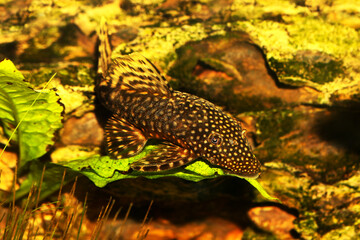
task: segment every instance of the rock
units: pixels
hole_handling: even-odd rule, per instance
[[[14,177],[14,173],[13,169],[15,169],[18,160],[18,156],[16,153],[8,151],[8,148],[2,155],[0,161],[0,190],[3,191],[7,192],[11,192],[13,185]],[[3,150],[2,147],[1,149],[0,147],[0,154]],[[17,185],[16,183],[16,189],[19,187],[18,183]]]
[[[103,130],[98,123],[94,113],[90,112],[91,113],[86,113],[83,117],[79,118],[74,117],[69,119],[65,122],[64,127],[61,134],[61,142],[66,145],[100,146],[103,139],[104,134]]]
[[[243,231],[233,223],[222,219],[214,218],[210,218],[200,221],[189,222],[183,225],[175,225],[164,219],[156,219],[142,225],[141,223],[130,220],[113,222],[105,226],[101,235],[102,239],[120,239],[129,240],[138,239],[139,236],[146,236],[146,240],[169,240],[173,239],[182,240],[228,240],[241,239],[243,235]],[[114,234],[108,234],[112,232]]]
[[[196,42],[190,42],[177,50],[178,60],[169,71],[169,75],[174,78],[172,83],[176,89],[189,92],[196,95],[201,96],[220,105],[233,112],[253,111],[306,101],[316,98],[316,92],[308,89],[298,88],[284,88],[279,84],[271,73],[264,58],[263,52],[255,45],[246,33],[242,32],[230,32],[225,36],[220,36],[212,37]]]
[[[271,206],[266,206],[262,207],[255,207],[249,210],[248,214],[250,218],[258,227],[262,229],[273,233],[280,239],[290,239],[293,237],[290,232],[294,230],[294,226],[293,222],[296,218],[295,216],[284,211],[277,207]]]

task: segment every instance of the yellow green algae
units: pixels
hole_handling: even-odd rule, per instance
[[[234,16],[241,16],[250,21],[238,21],[233,24],[234,29],[244,30],[250,34],[254,40],[265,52],[270,65],[277,74],[279,80],[287,84],[297,86],[306,86],[314,88],[322,92],[322,97],[316,102],[322,104],[331,104],[331,96],[336,93],[345,94],[353,94],[359,91],[359,82],[360,77],[358,69],[359,65],[358,60],[360,56],[360,41],[359,32],[355,29],[349,26],[329,21],[322,16],[316,11],[310,11],[309,7],[297,5],[291,1],[258,1],[256,7],[242,1],[235,1],[232,9]],[[348,9],[350,15],[354,13],[359,13],[359,7],[354,4],[354,1],[348,1],[344,4],[339,3],[339,1],[333,1],[332,5],[322,2],[324,8],[328,8],[327,12],[336,11],[336,7],[342,9]],[[303,60],[298,56],[305,51],[312,53],[314,61]],[[275,17],[279,17],[281,21],[274,21]],[[324,61],[321,56],[329,56]]]
[[[123,54],[127,54],[133,52],[139,52],[150,59],[157,61],[166,59],[170,55],[174,55],[174,49],[181,46],[187,42],[193,40],[199,40],[205,38],[207,35],[204,28],[202,24],[196,24],[193,26],[185,26],[176,28],[174,27],[149,28],[141,28],[139,31],[138,37],[133,41],[129,43],[125,43],[121,44],[115,49],[115,55],[117,51]],[[160,67],[167,69],[168,64],[164,65],[163,66],[160,61]],[[171,57],[175,59],[175,56]]]
[[[197,22],[196,24],[173,27],[166,26],[157,28],[147,27],[139,29],[138,37],[133,42],[120,44],[114,51],[114,56],[119,52],[122,54],[127,54],[133,52],[139,52],[146,57],[154,61],[158,62],[159,65],[164,71],[166,73],[171,63],[176,57],[174,50],[182,46],[189,41],[196,41],[201,40],[209,36],[209,29],[206,29],[203,24]],[[213,28],[212,35],[222,34],[224,33],[223,29],[217,29],[215,25]]]

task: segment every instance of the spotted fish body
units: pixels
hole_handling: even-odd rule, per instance
[[[206,100],[190,94],[173,90],[168,86],[165,78],[151,62],[139,54],[120,56],[110,60],[109,43],[107,37],[106,25],[103,24],[100,33],[100,50],[99,68],[100,80],[97,84],[98,95],[104,106],[115,114],[108,122],[106,129],[106,139],[109,152],[118,159],[134,156],[142,150],[148,139],[158,139],[163,140],[158,149],[153,151],[143,159],[132,164],[133,169],[141,171],[158,171],[170,169],[184,165],[200,157],[208,160],[213,164],[223,167],[227,172],[246,177],[255,177],[259,175],[260,164],[252,152],[240,123],[232,116],[224,112],[218,107]]]

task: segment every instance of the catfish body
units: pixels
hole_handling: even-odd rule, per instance
[[[100,35],[100,50],[99,68],[100,80],[97,84],[97,90],[100,100],[104,106],[114,113],[113,117],[109,120],[105,130],[108,149],[113,156],[120,159],[134,156],[142,150],[148,139],[158,139],[163,140],[158,149],[153,151],[143,159],[132,164],[133,169],[141,171],[158,171],[170,169],[181,166],[200,157],[208,160],[213,164],[223,167],[227,172],[247,177],[258,177],[260,168],[260,163],[252,152],[240,123],[232,116],[224,112],[217,106],[206,100],[190,94],[173,90],[168,86],[165,78],[157,68],[146,58],[138,54],[125,55],[110,59],[109,55],[110,51],[105,25],[103,25]]]

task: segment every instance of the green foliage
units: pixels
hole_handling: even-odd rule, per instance
[[[5,60],[0,63],[0,118],[4,131],[7,136],[11,136],[16,126],[19,126],[12,139],[19,146],[20,160],[19,166],[24,166],[26,162],[40,157],[47,152],[47,148],[54,143],[53,139],[55,131],[62,126],[62,117],[63,107],[59,102],[59,98],[54,91],[38,92],[32,89],[29,83],[25,82],[22,74],[18,71],[10,60]]]

